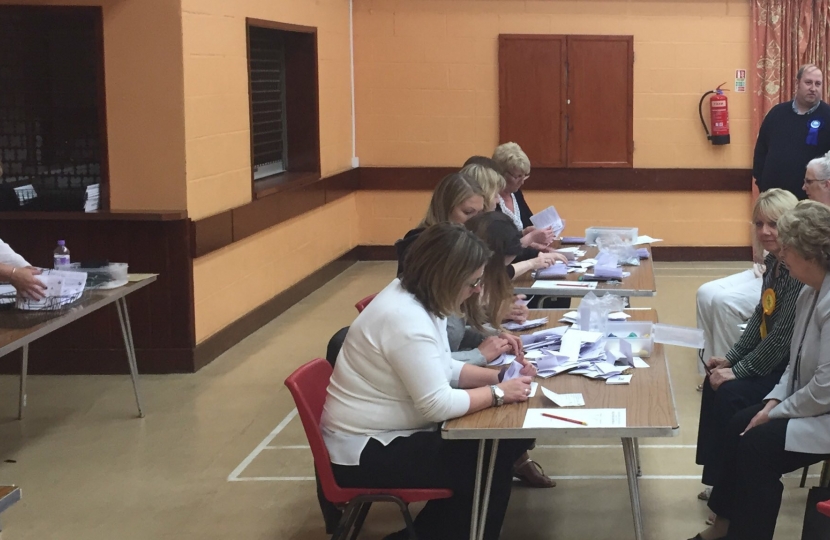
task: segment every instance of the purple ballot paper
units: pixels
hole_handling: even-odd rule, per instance
[[[647,248],[638,248],[637,250],[637,254],[640,259],[648,259],[649,257],[649,253]]]
[[[561,243],[569,245],[582,245],[586,243],[586,238],[584,237],[567,236],[561,238]]]
[[[567,274],[568,269],[568,265],[564,264],[560,262],[558,262],[547,268],[537,271],[536,275],[536,279],[559,279],[564,278]]]

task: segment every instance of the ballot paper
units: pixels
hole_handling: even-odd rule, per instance
[[[488,366],[495,366],[508,365],[516,359],[515,355],[510,355],[503,353],[489,363],[488,361]]]
[[[505,372],[503,377],[503,381],[511,380],[522,376],[520,372],[524,366],[520,363],[514,360],[509,366]]]
[[[638,257],[641,259],[649,259],[650,256],[647,248],[637,248],[636,252],[637,252]]]
[[[647,235],[640,235],[636,240],[633,245],[641,245],[650,244],[663,241],[662,239],[653,238]]]
[[[571,409],[564,411],[555,408],[545,409],[528,408],[522,428],[553,428],[557,429],[566,428],[617,428],[626,426],[626,409]],[[582,425],[543,416],[544,413],[584,422],[588,425]]]
[[[567,236],[561,238],[561,243],[568,245],[584,245],[586,241],[585,237]]]
[[[561,262],[558,262],[546,268],[538,270],[535,275],[536,279],[557,279],[566,277],[567,273],[572,270],[569,266]]]
[[[586,282],[566,281],[544,280],[536,280],[531,286],[531,288],[538,289],[568,289],[575,290],[596,289],[597,285],[597,282]]]
[[[630,374],[620,374],[606,379],[606,384],[611,385],[626,385],[630,384],[631,378],[634,377]]]
[[[532,215],[530,219],[532,224],[538,229],[551,228],[556,236],[559,236],[565,227],[565,224],[559,215],[554,206],[549,206],[549,207]]]
[[[614,266],[608,266],[596,264],[594,268],[593,276],[598,279],[615,279],[619,280],[625,277],[623,271],[620,267]]]
[[[548,323],[548,317],[541,318],[528,320],[523,323],[518,323],[511,321],[504,324],[503,325],[504,328],[511,331],[517,331],[526,330],[542,326]]]
[[[542,394],[559,407],[579,407],[585,405],[584,399],[582,393],[562,394],[558,394],[546,388],[542,387]]]
[[[536,382],[531,382],[530,395],[529,393],[528,397],[534,397],[536,394],[537,389],[540,385]]]

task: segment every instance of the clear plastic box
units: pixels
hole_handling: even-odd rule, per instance
[[[604,227],[596,226],[587,228],[585,232],[586,244],[589,245],[595,245],[598,237],[607,236],[616,236],[625,242],[635,243],[638,237],[638,227]]]
[[[653,325],[651,322],[631,321],[608,321],[606,328],[606,336],[614,334],[615,338],[607,337],[607,343],[608,349],[615,352],[619,351],[619,343],[622,338],[630,343],[634,356],[641,357],[650,357],[653,351],[654,347]],[[632,332],[636,333],[638,337],[628,337]]]

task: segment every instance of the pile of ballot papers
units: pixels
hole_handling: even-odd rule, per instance
[[[593,379],[605,380],[607,384],[629,384],[633,375],[623,373],[631,368],[645,368],[649,367],[645,361],[634,356],[630,345],[624,340],[620,340],[619,348],[609,348],[607,340],[601,332],[588,332],[565,326],[561,326],[521,336],[524,349],[525,358],[536,365],[539,377],[546,378],[566,372],[581,375]],[[508,365],[505,380],[520,376],[521,363],[515,362],[515,355],[503,355],[491,362],[490,366]]]

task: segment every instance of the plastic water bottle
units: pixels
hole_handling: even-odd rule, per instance
[[[70,265],[70,251],[66,248],[64,240],[59,240],[57,248],[53,251],[54,264],[54,268],[56,269]]]

